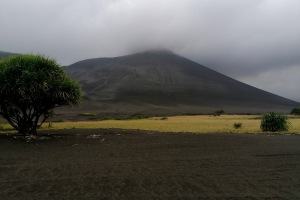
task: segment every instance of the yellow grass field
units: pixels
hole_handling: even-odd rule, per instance
[[[174,116],[163,119],[160,117],[156,117],[145,119],[119,120],[88,121],[72,122],[53,122],[51,125],[51,129],[78,128],[109,128],[132,129],[149,130],[167,132],[182,132],[205,133],[218,133],[222,132],[227,133],[263,133],[260,129],[260,115],[228,115],[216,116],[200,115],[198,116]],[[290,115],[289,120],[291,127],[287,133],[300,133],[300,118],[291,116]],[[234,128],[234,123],[238,123],[242,123],[242,127],[238,129]],[[48,123],[44,123],[43,129],[48,129]]]
[[[54,129],[89,128],[111,128],[130,129],[149,130],[165,132],[182,132],[205,133],[263,133],[260,129],[260,115],[224,115],[220,116],[202,115],[197,115],[193,116],[175,116],[167,117],[164,119],[161,117],[155,117],[144,119],[116,120],[89,121],[69,122],[52,122],[50,126],[48,122],[44,123],[42,128],[43,130]],[[300,117],[290,116],[288,120],[291,125],[289,131],[283,133],[300,133]],[[6,123],[0,124],[0,128],[3,130],[11,129],[10,125]],[[234,128],[234,123],[242,123],[242,127],[238,129]]]

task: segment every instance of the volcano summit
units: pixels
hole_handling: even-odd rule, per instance
[[[190,114],[211,113],[218,109],[223,109],[227,113],[262,113],[272,111],[287,113],[299,103],[270,93],[248,85],[233,79],[167,50],[155,50],[125,56],[110,58],[99,58],[84,60],[65,67],[66,73],[79,82],[84,93],[84,100],[79,110],[104,113],[127,114],[171,115],[182,114]]]

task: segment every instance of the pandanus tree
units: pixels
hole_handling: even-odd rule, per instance
[[[0,61],[0,114],[22,135],[37,135],[37,129],[42,125],[45,120],[51,116],[53,109],[62,106],[71,106],[79,104],[81,97],[81,91],[79,85],[73,80],[66,76],[62,68],[55,60],[39,55],[16,55]]]

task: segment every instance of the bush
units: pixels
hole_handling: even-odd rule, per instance
[[[79,116],[97,116],[97,114],[95,113],[80,113]]]
[[[238,129],[242,127],[242,123],[241,122],[238,122],[234,123],[234,128],[237,129]]]
[[[280,131],[287,131],[289,127],[289,124],[287,120],[287,117],[283,115],[277,114],[273,112],[266,114],[262,117],[261,121],[261,125],[260,127],[262,131],[269,131],[273,132]]]
[[[291,112],[290,113],[290,114],[295,115],[300,115],[300,108],[293,108]]]
[[[127,118],[127,120],[135,120],[146,119],[150,118],[150,116],[138,115],[140,114],[136,115],[132,115],[131,117]]]
[[[220,115],[225,113],[224,110],[216,110],[214,114],[214,116],[220,116]]]
[[[54,127],[52,122],[49,122],[48,125],[48,129],[50,129]]]

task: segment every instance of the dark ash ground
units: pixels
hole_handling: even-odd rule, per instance
[[[3,135],[0,136],[0,199],[118,199],[300,199],[300,135],[273,135],[203,134],[177,133],[162,133],[147,131],[141,131],[105,129],[82,130],[78,129],[43,132],[44,139],[28,142],[24,140]]]

